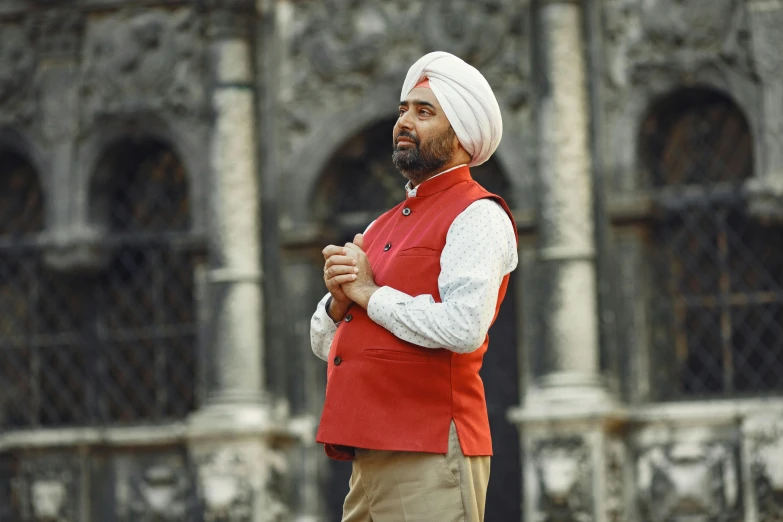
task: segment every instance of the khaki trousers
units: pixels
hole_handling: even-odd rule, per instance
[[[485,500],[490,468],[490,457],[465,457],[460,448],[455,425],[452,420],[449,437],[448,454],[369,450],[357,449],[353,465],[349,492],[345,500],[342,522],[484,522]]]

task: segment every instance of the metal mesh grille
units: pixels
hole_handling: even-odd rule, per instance
[[[752,142],[745,118],[730,100],[711,91],[695,90],[681,93],[659,107],[643,124],[641,139],[646,179],[652,188],[660,219],[654,228],[651,241],[654,284],[654,340],[662,394],[672,396],[723,396],[783,391],[783,249],[783,229],[762,226],[749,215],[742,194],[743,181],[753,175]]]
[[[0,265],[0,426],[10,428],[138,422],[181,417],[195,407],[195,320],[193,278],[196,256],[179,248],[189,226],[188,190],[184,169],[172,152],[158,143],[122,144],[109,152],[91,192],[91,219],[108,231],[98,248],[105,261],[88,273],[57,272],[46,266],[39,236],[43,222],[43,201],[34,170],[13,153],[0,156]]]

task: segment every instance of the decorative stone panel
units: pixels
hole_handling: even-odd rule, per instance
[[[295,2],[278,7],[283,40],[282,47],[280,92],[283,145],[288,155],[337,111],[362,103],[389,103],[389,114],[394,114],[398,94],[408,67],[426,52],[437,50],[452,52],[479,68],[489,81],[504,106],[516,111],[527,103],[529,69],[527,33],[527,3],[510,0],[486,0],[479,2],[464,0],[400,0],[393,2],[378,0],[326,0],[322,2]],[[362,99],[374,93],[370,101]]]
[[[628,518],[628,511],[626,505],[627,494],[630,490],[628,484],[626,468],[627,464],[627,453],[625,445],[622,440],[614,438],[607,438],[605,445],[604,475],[606,483],[603,501],[604,501],[607,522],[626,522]]]
[[[175,454],[154,454],[149,455],[141,454],[120,455],[113,459],[116,511],[119,522],[176,522],[188,519],[189,511],[195,505],[192,501],[194,485],[183,457]]]
[[[753,489],[752,500],[755,504],[759,522],[779,522],[783,520],[783,416],[777,415],[759,415],[745,420],[743,427],[745,454],[748,460],[747,465],[749,469],[750,482]]]
[[[259,443],[247,443],[241,444],[228,442],[220,446],[196,448],[194,452],[198,472],[199,488],[204,522],[278,522],[283,520],[288,511],[276,488],[280,486],[286,465],[284,456]]]
[[[636,478],[637,496],[643,520],[652,522],[685,521],[742,521],[739,498],[739,475],[735,448],[731,443],[707,440],[701,441],[685,440],[656,445],[641,450],[636,461]]]
[[[37,59],[34,47],[30,38],[30,31],[25,24],[4,22],[0,24],[0,125],[4,124],[27,123],[33,118],[35,110],[34,77],[37,63]]]
[[[747,12],[744,2],[737,0],[611,0],[603,3],[604,55],[596,62],[601,64],[595,80],[601,84],[601,102],[604,115],[602,147],[604,151],[608,185],[612,192],[633,192],[641,188],[642,182],[636,176],[637,137],[644,114],[658,97],[679,87],[705,84],[730,92],[743,108],[754,107],[759,96]]]
[[[80,54],[85,19],[78,10],[62,8],[51,8],[44,10],[38,11],[30,17],[38,54],[43,57],[57,61],[77,61]]]
[[[613,0],[606,3],[607,65],[605,79],[609,88],[624,88],[632,84],[645,89],[644,81],[657,82],[656,75],[671,78],[672,72],[676,76],[693,72],[705,64],[724,62],[728,65],[749,69],[753,60],[750,51],[745,10],[741,2],[734,0],[694,0],[686,2],[679,0],[655,0],[647,1],[625,0]],[[611,103],[611,97],[607,96],[607,101]]]
[[[761,221],[778,224],[783,223],[783,102],[783,79],[779,73],[783,64],[783,54],[779,51],[783,45],[783,2],[776,0],[749,0],[748,7],[754,65],[762,84],[761,106],[763,107],[761,119],[761,130],[757,135],[765,155],[757,160],[761,167],[758,178],[749,180],[746,187],[749,200],[749,211]]]
[[[206,91],[205,57],[202,21],[192,8],[181,8],[172,11],[151,9],[143,11],[126,10],[106,17],[92,19],[87,29],[83,62],[83,118],[89,122],[105,114],[132,113],[142,111],[167,111],[180,118],[203,118],[206,114]]]
[[[77,522],[81,520],[80,509],[82,467],[83,463],[78,457],[70,455],[41,455],[21,457],[21,472],[13,481],[16,497],[20,500],[22,521],[27,522]]]
[[[755,178],[748,181],[745,186],[745,190],[748,198],[748,205],[749,213],[762,223],[778,226],[783,223],[783,172],[779,172],[776,177],[769,177],[762,179]]]
[[[753,63],[758,74],[767,81],[780,81],[780,69],[783,65],[783,57],[780,52],[783,41],[783,4],[778,0],[747,0],[751,32],[750,37],[751,45],[753,52]]]
[[[543,522],[569,520],[580,522],[593,522],[593,493],[592,489],[590,449],[586,442],[580,437],[564,437],[541,440],[533,443],[532,462],[534,472],[532,488],[536,505],[534,512],[535,522]]]
[[[49,144],[73,142],[78,131],[78,97],[80,82],[79,68],[78,64],[83,38],[85,18],[80,11],[56,8],[35,13],[32,17],[33,36],[40,62],[36,78],[37,122],[41,137]],[[68,162],[57,157],[54,161]]]

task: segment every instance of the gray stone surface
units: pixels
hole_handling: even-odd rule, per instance
[[[753,175],[740,189],[753,223],[773,229],[783,223],[783,4],[778,0],[629,0],[582,1],[463,0],[209,0],[205,2],[112,0],[0,0],[0,146],[23,154],[39,176],[45,195],[45,231],[33,240],[44,249],[47,268],[63,275],[100,273],[106,265],[107,218],[91,189],[112,175],[105,155],[118,140],[148,137],[168,144],[188,172],[191,227],[180,241],[210,254],[197,270],[198,345],[207,371],[195,384],[203,407],[186,419],[146,426],[94,426],[0,431],[0,521],[328,521],[337,515],[346,470],[328,461],[312,437],[322,401],[325,368],[309,352],[307,327],[312,308],[322,294],[320,248],[373,217],[366,211],[331,220],[338,203],[322,197],[334,156],[372,155],[357,135],[395,117],[399,90],[407,66],[424,53],[436,49],[454,52],[483,70],[498,96],[506,128],[495,166],[505,176],[522,234],[515,325],[518,349],[520,396],[507,420],[520,428],[525,520],[599,522],[779,522],[783,515],[783,399],[725,396],[671,403],[657,402],[676,375],[675,361],[662,359],[655,347],[676,342],[656,324],[650,297],[661,291],[651,276],[650,234],[661,215],[640,155],[640,125],[663,97],[684,87],[717,90],[737,104],[747,120],[753,142]],[[495,370],[484,378],[496,381],[518,374]],[[498,521],[520,517],[494,511]]]

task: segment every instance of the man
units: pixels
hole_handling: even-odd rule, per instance
[[[398,119],[393,130],[393,162],[407,180],[407,199],[377,219],[350,244],[325,247],[324,279],[329,292],[319,304],[310,324],[313,353],[328,361],[326,398],[317,436],[331,458],[353,461],[350,489],[344,504],[343,522],[419,522],[482,521],[492,450],[483,384],[478,374],[488,345],[487,331],[496,317],[507,287],[509,275],[517,265],[516,230],[507,204],[471,179],[469,167],[485,162],[495,151],[503,134],[499,107],[488,83],[477,70],[449,53],[437,52],[424,56],[411,67],[403,84]]]

